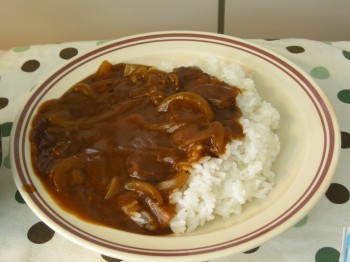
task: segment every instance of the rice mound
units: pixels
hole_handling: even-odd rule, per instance
[[[251,78],[247,76],[243,68],[238,63],[223,63],[217,58],[211,57],[205,64],[194,61],[188,64],[200,67],[203,71],[243,90],[237,98],[237,103],[242,112],[241,122],[245,136],[242,140],[234,140],[227,144],[225,153],[218,158],[206,156],[192,166],[191,174],[188,183],[183,191],[175,191],[170,196],[170,202],[176,204],[177,213],[171,222],[170,227],[174,233],[190,232],[219,216],[226,218],[233,214],[240,214],[245,203],[255,198],[264,198],[273,188],[275,175],[271,169],[280,149],[279,137],[273,132],[279,128],[280,115],[278,111],[260,97]],[[160,66],[163,70],[170,71],[175,65],[168,63],[164,63]]]

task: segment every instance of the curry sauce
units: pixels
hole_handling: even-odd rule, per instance
[[[169,202],[169,194],[175,190],[182,190],[188,180],[191,163],[198,161],[202,157],[207,155],[217,157],[225,151],[226,144],[233,139],[238,139],[244,136],[240,122],[241,112],[236,103],[236,98],[241,90],[205,73],[197,67],[179,67],[168,73],[149,66],[126,64],[111,65],[108,61],[104,61],[95,73],[73,86],[59,98],[43,103],[33,121],[30,133],[32,161],[34,169],[46,188],[60,206],[79,217],[91,222],[135,233],[158,235],[170,233],[169,224],[175,213],[175,205]]]

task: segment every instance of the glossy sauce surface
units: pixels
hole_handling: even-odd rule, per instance
[[[179,67],[168,73],[147,66],[126,64],[112,65],[105,60],[95,73],[73,86],[60,98],[43,103],[33,121],[30,134],[33,166],[44,185],[60,206],[80,217],[88,221],[136,233],[157,235],[170,233],[169,223],[175,212],[175,206],[168,201],[169,194],[174,190],[181,190],[187,181],[191,164],[206,155],[217,157],[224,152],[227,141],[244,137],[239,120],[242,111],[236,106],[236,98],[240,90],[204,73],[198,67]]]

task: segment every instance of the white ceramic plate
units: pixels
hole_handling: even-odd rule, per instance
[[[26,202],[36,215],[57,232],[77,243],[103,254],[123,259],[143,261],[189,261],[206,260],[249,250],[276,236],[296,223],[306,215],[328,188],[338,160],[340,145],[339,132],[335,115],[325,95],[311,78],[292,63],[280,56],[256,45],[239,39],[221,35],[198,32],[158,32],[128,37],[110,42],[68,62],[43,80],[32,93],[29,99],[20,111],[14,124],[11,140],[11,165],[16,184]],[[74,84],[94,72],[100,63],[106,59],[113,63],[123,62],[156,65],[163,61],[170,61],[180,63],[195,59],[204,60],[210,56],[215,56],[225,61],[234,61],[240,63],[253,78],[262,97],[273,104],[281,113],[281,126],[279,133],[281,144],[281,151],[273,170],[277,173],[275,190],[265,199],[247,204],[242,215],[234,216],[226,220],[216,220],[191,234],[180,236],[166,236],[156,237],[133,234],[87,223],[62,210],[49,196],[34,173],[30,162],[30,146],[28,136],[32,119],[39,105],[45,100],[58,97]],[[33,185],[37,190],[30,194],[24,189],[24,185]]]

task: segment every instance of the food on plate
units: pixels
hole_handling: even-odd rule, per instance
[[[236,64],[222,64],[214,58],[203,67],[195,64],[175,67],[167,63],[160,64],[158,68],[144,65],[122,63],[114,65],[107,61],[102,62],[96,72],[73,86],[59,98],[47,101],[41,105],[33,120],[30,134],[32,163],[37,175],[58,204],[75,215],[92,222],[135,233],[156,235],[189,232],[218,216],[227,217],[231,214],[239,214],[244,203],[254,198],[263,198],[273,189],[274,175],[271,168],[279,150],[279,140],[274,131],[278,128],[279,114],[271,105],[260,98],[251,79],[246,76],[242,68]]]

